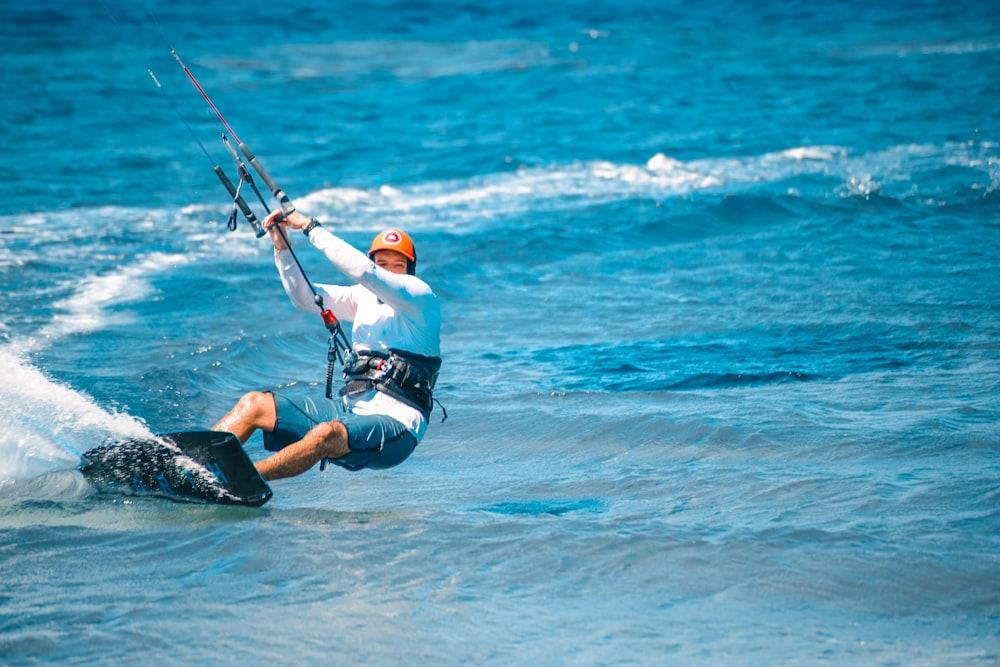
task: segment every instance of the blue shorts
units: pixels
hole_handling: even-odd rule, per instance
[[[339,398],[332,400],[324,398],[316,401],[309,397],[291,397],[272,391],[274,398],[277,417],[273,432],[263,432],[265,450],[277,451],[303,438],[309,430],[319,423],[339,420],[347,429],[350,452],[339,459],[324,459],[324,464],[328,462],[353,471],[364,468],[381,469],[393,467],[404,461],[418,445],[416,438],[398,420],[382,415],[358,415],[347,410]]]

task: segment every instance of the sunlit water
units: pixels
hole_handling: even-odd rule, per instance
[[[802,7],[773,2],[692,8],[680,3],[430,3],[266,6],[184,2],[120,5],[43,3],[8,10],[2,23],[4,101],[0,127],[0,274],[0,664],[775,664],[986,665],[1000,660],[1000,90],[997,85],[1000,21],[982,4]],[[234,128],[298,205],[361,247],[384,226],[402,225],[416,237],[422,274],[442,299],[444,368],[437,393],[450,418],[436,410],[426,439],[404,466],[381,472],[314,471],[273,485],[274,498],[259,511],[95,495],[76,470],[79,453],[110,439],[212,425],[245,390],[299,384],[322,392],[326,332],[317,317],[291,309],[276,278],[269,247],[246,228],[225,232],[229,206],[206,158],[146,72],[151,68],[219,165],[230,167],[214,121],[168,50],[173,43]],[[305,270],[318,281],[337,277],[301,240]],[[257,437],[246,446],[253,459],[265,456]]]

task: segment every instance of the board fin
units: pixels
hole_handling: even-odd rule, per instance
[[[157,435],[155,439],[129,439],[105,444],[83,453],[80,469],[85,478],[103,492],[127,495],[161,497],[180,502],[213,503],[259,507],[272,497],[271,489],[262,478],[235,435],[227,432],[205,430],[173,432]]]

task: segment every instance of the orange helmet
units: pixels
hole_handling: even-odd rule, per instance
[[[373,258],[375,253],[382,250],[392,250],[403,254],[408,260],[408,272],[412,274],[415,270],[416,258],[415,248],[412,240],[409,235],[401,230],[395,228],[391,228],[384,231],[377,235],[373,240],[368,253],[369,258]]]

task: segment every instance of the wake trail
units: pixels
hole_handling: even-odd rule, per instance
[[[0,348],[0,374],[5,379],[0,385],[0,490],[53,473],[74,469],[79,463],[80,454],[110,439],[154,437],[147,427],[131,416],[106,410],[84,394],[53,380],[8,350]]]

